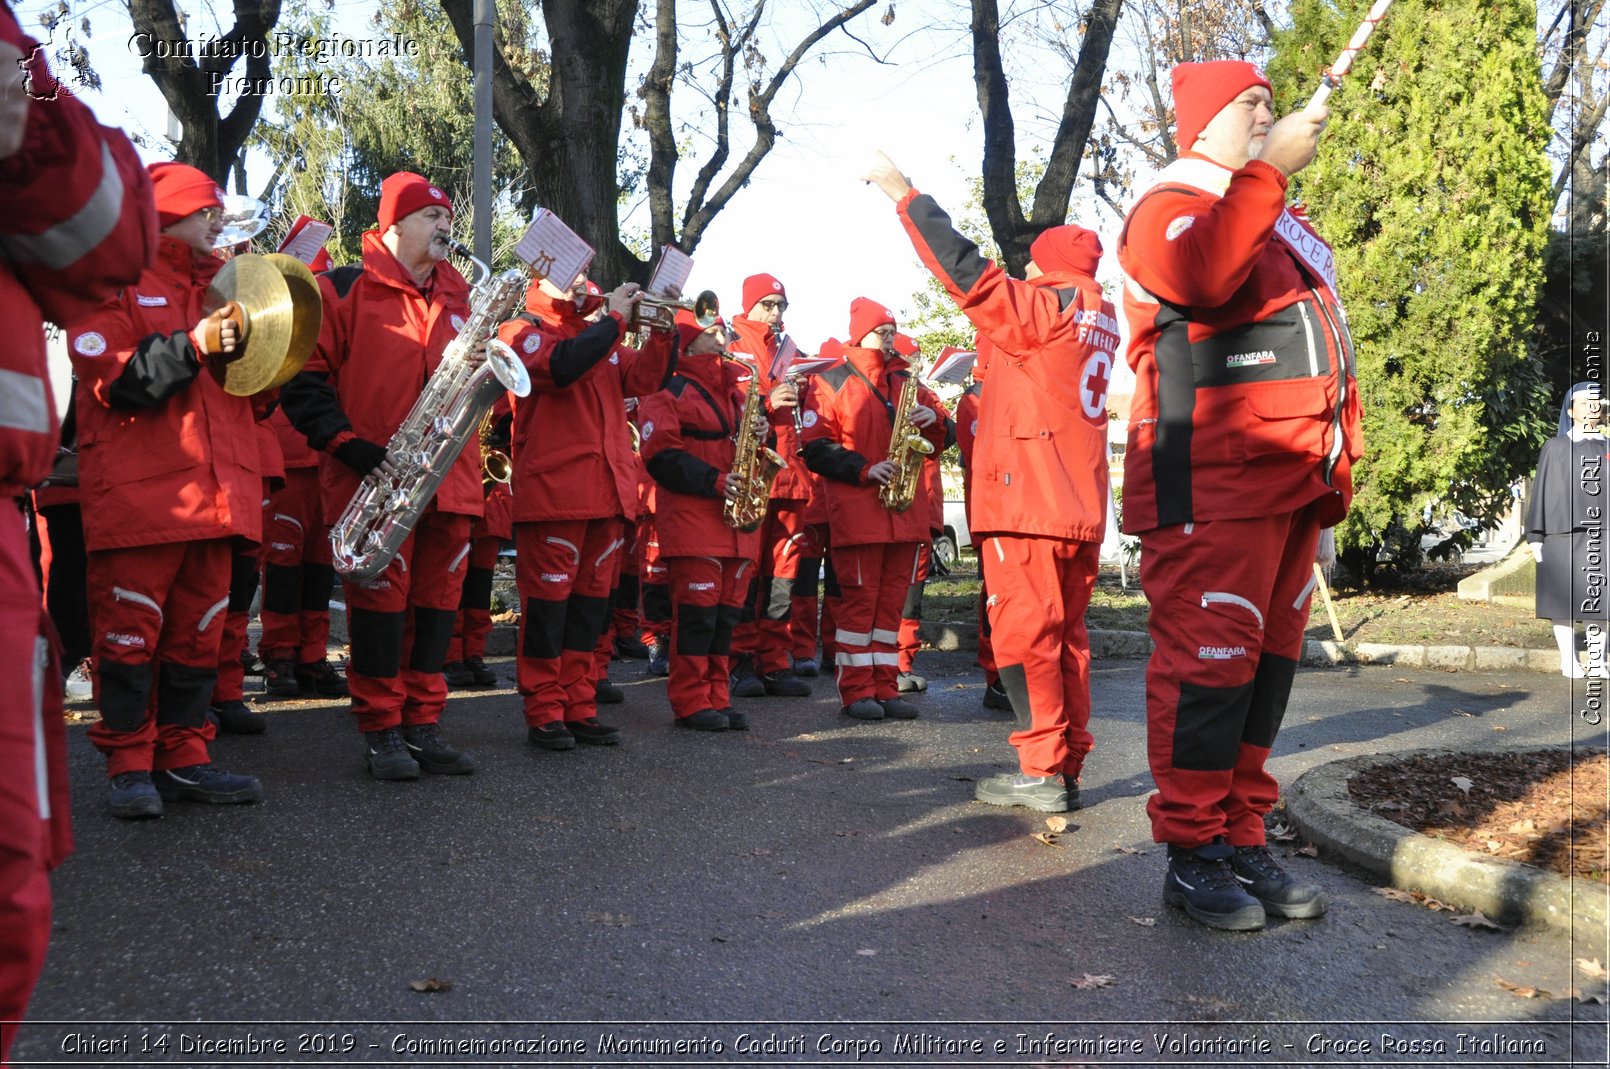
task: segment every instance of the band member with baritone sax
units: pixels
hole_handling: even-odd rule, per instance
[[[322,472],[324,522],[337,523],[365,475],[396,471],[386,445],[411,410],[447,347],[471,314],[469,284],[447,260],[453,209],[447,195],[420,175],[400,171],[382,181],[377,227],[362,236],[362,264],[340,267],[318,278],[325,307],[319,342],[305,369],[283,389],[283,408],[312,446],[334,457]],[[460,601],[464,569],[455,566],[468,551],[472,519],[482,514],[483,499],[478,450],[464,449],[397,554],[380,574],[366,581],[343,581],[351,642],[348,683],[370,774],[380,780],[414,780],[423,772],[462,775],[474,771],[474,759],[447,744],[437,727],[448,693],[442,671]]]
[[[898,631],[902,607],[916,574],[919,548],[929,537],[929,507],[919,465],[933,461],[946,444],[946,412],[933,392],[915,382],[911,368],[894,349],[895,315],[880,303],[861,296],[851,302],[846,364],[821,374],[834,392],[822,395],[802,416],[803,452],[809,469],[823,475],[828,502],[832,562],[840,597],[835,619],[836,675],[843,714],[859,720],[914,719],[919,709],[898,693]],[[910,485],[911,496],[898,511],[884,504],[893,485]]]
[[[680,354],[675,372],[664,389],[642,399],[638,409],[642,459],[657,484],[655,519],[661,557],[667,563],[673,616],[668,694],[677,726],[704,731],[745,730],[748,717],[730,708],[729,646],[756,560],[760,535],[727,524],[724,509],[746,492],[735,440],[740,437],[746,389],[759,389],[746,365],[724,358],[726,325],[718,319],[703,327],[689,311],[677,313],[676,334]],[[768,430],[761,410],[749,430],[761,442]]]

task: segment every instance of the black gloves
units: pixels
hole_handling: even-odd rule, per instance
[[[386,460],[387,454],[385,447],[364,439],[355,437],[343,443],[334,450],[335,457],[361,476],[368,476]]]

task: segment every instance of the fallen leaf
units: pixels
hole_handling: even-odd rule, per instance
[[[1530,819],[1525,819],[1514,822],[1509,826],[1508,831],[1512,833],[1529,833],[1535,831],[1535,822]]]
[[[1060,847],[1056,835],[1048,832],[1038,832],[1030,836],[1034,839],[1049,847]]]
[[[1473,781],[1466,777],[1462,776],[1454,776],[1450,780],[1454,785],[1468,796],[1470,790],[1473,785]]]
[[[1268,838],[1277,841],[1290,841],[1297,838],[1297,832],[1286,823],[1276,823],[1268,829],[1267,834]]]
[[[1046,818],[1045,822],[1050,831],[1054,833],[1063,833],[1068,829],[1069,825],[1067,818],[1060,816],[1053,816]]]
[[[1146,853],[1146,850],[1115,844],[1115,848],[1118,852],[1130,855],[1142,855]]]
[[[1492,731],[1497,732],[1507,732],[1508,728],[1505,726],[1500,725],[1492,727]]]
[[[1579,1002],[1585,1004],[1595,1004],[1604,1005],[1609,1004],[1604,992],[1592,994],[1582,994],[1578,993],[1573,996]],[[1572,989],[1574,993],[1577,989]]]
[[[1313,858],[1318,856],[1319,852],[1318,847],[1314,844],[1308,843],[1294,851],[1300,855]]]
[[[611,927],[625,927],[635,925],[635,919],[630,915],[622,913],[602,912],[593,911],[586,915],[588,920]]]
[[[1465,717],[1473,717],[1475,714],[1462,709],[1455,708],[1450,711],[1454,715]]]
[[[876,949],[866,948],[856,950],[856,955],[869,957],[876,956],[878,952]]]
[[[1374,889],[1374,893],[1394,901],[1415,903],[1418,897],[1412,892],[1392,887],[1379,887]]]
[[[1575,962],[1580,972],[1591,978],[1602,979],[1607,978],[1607,971],[1604,965],[1597,959],[1578,958]]]
[[[1073,979],[1069,983],[1078,990],[1090,990],[1113,986],[1116,981],[1115,977],[1104,975],[1095,975],[1087,973],[1081,977]]]
[[[440,980],[436,978],[423,979],[410,982],[409,987],[418,993],[431,993],[452,991],[453,985],[452,981]]]
[[[1500,840],[1486,840],[1486,846],[1487,850],[1492,853],[1496,853],[1502,848],[1503,844]]]
[[[1504,930],[1502,926],[1494,922],[1479,911],[1475,911],[1470,914],[1458,916],[1451,918],[1452,923],[1475,930],[1492,930],[1499,931]]]
[[[1143,917],[1129,916],[1128,919],[1132,922],[1143,927],[1152,927],[1156,925],[1156,918],[1148,917]]]
[[[1545,990],[1530,986],[1517,985],[1501,978],[1495,978],[1499,986],[1520,998],[1530,999],[1535,998],[1552,998],[1551,994]]]
[[[751,856],[771,856],[773,852],[771,850],[763,848],[756,848],[750,851]]]
[[[712,941],[720,943],[725,943],[729,941],[727,937],[721,936],[711,936]]]

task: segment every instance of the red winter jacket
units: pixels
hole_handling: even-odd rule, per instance
[[[325,307],[319,341],[305,369],[284,388],[282,402],[292,422],[315,448],[331,454],[354,436],[384,447],[409,413],[469,314],[469,286],[445,259],[435,266],[427,297],[382,242],[377,230],[364,233],[362,265],[347,265],[318,276]],[[426,509],[472,516],[483,514],[483,497],[478,450],[466,446]],[[325,523],[336,523],[360,484],[359,474],[334,456],[324,466],[321,479]]]
[[[682,355],[666,388],[643,399],[638,408],[643,462],[658,485],[653,499],[661,558],[693,556],[755,559],[759,548],[759,531],[741,532],[723,522],[723,478],[734,469],[736,422],[742,414],[748,370],[715,354]]]
[[[266,423],[275,432],[285,469],[318,467],[324,455],[310,447],[305,436],[294,427],[282,407],[276,407]]]
[[[922,260],[994,349],[989,368],[989,388],[980,399],[979,433],[972,451],[974,538],[1007,532],[1099,543],[1103,536],[1108,488],[1106,457],[1106,394],[1119,341],[1115,310],[1093,278],[1049,271],[1028,282],[1014,279],[979,254],[977,247],[954,230],[948,217],[932,199],[913,190],[898,203],[899,215]]]
[[[251,400],[225,393],[218,378],[202,368],[188,332],[200,319],[207,285],[222,263],[214,258],[197,259],[187,244],[166,236],[160,240],[158,262],[133,285],[68,331],[69,349],[78,381],[76,402],[85,542],[89,550],[132,547],[240,535],[257,542],[261,538],[262,464],[258,452],[257,427]]]
[[[514,520],[520,522],[636,516],[639,506],[639,462],[633,450],[624,398],[654,393],[663,387],[673,365],[674,334],[652,331],[642,352],[618,345],[624,325],[619,315],[606,315],[595,325],[576,315],[574,302],[565,297],[554,300],[533,286],[527,304],[541,319],[521,317],[504,324],[499,335],[525,363],[531,375],[532,394],[516,402],[514,425]]]
[[[20,149],[0,164],[0,316],[9,337],[0,348],[0,379],[6,379],[5,418],[0,420],[0,496],[16,497],[50,474],[58,446],[56,408],[49,382],[43,322],[67,324],[92,314],[122,287],[135,283],[156,253],[157,227],[148,174],[122,132],[102,126],[77,98],[63,91],[52,99],[31,100]],[[28,53],[36,43],[24,35],[9,10],[0,5],[0,37]],[[51,96],[52,81],[41,50],[27,68],[35,98]]]
[[[785,466],[778,474],[770,492],[771,499],[796,503],[805,503],[811,497],[812,483],[809,472],[799,451],[800,445],[794,422],[794,407],[772,410],[768,399],[767,408],[775,442],[773,447],[785,462]],[[768,396],[779,383],[772,373],[772,366],[780,345],[780,336],[774,334],[770,326],[751,321],[742,314],[733,318],[730,324],[739,339],[730,347],[733,355],[753,362],[758,370],[760,386]],[[801,390],[801,401],[809,383]]]
[[[1341,520],[1352,497],[1351,464],[1363,451],[1352,342],[1334,289],[1332,252],[1299,214],[1285,209],[1286,176],[1257,159],[1234,172],[1204,157],[1189,154],[1167,168],[1129,211],[1117,251],[1127,276],[1125,311],[1131,332],[1128,359],[1137,376],[1125,461],[1124,529],[1132,534],[1195,520],[1243,518],[1295,509],[1328,498],[1322,522],[1329,526]]]
[[[866,480],[866,468],[887,458],[897,396],[911,368],[899,357],[887,363],[881,349],[845,348],[846,364],[817,375],[833,390],[814,397],[802,418],[805,427],[803,452],[810,469],[824,477],[831,539],[835,546],[929,541],[930,509],[925,483],[919,479],[914,504],[902,514],[886,510],[879,501],[880,485]],[[947,411],[930,389],[919,386],[918,402],[934,410],[939,418],[921,433],[936,447],[926,461],[934,464],[947,439]]]

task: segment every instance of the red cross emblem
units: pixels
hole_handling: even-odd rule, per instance
[[[1080,376],[1080,402],[1086,416],[1093,420],[1105,418],[1105,402],[1112,369],[1112,354],[1099,350],[1088,359]]]

